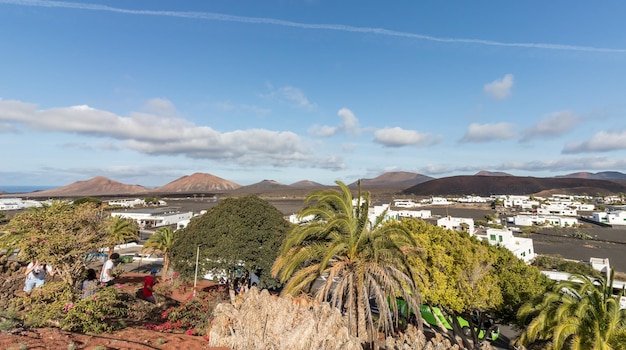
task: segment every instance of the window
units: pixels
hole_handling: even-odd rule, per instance
[[[496,235],[495,234],[491,234],[490,236],[490,240],[495,241],[496,241]]]
[[[499,242],[503,242],[503,236],[501,235],[499,235]]]

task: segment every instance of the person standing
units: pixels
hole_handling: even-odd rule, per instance
[[[152,269],[149,275],[144,278],[144,286],[142,292],[142,298],[150,302],[155,303],[155,299],[153,294],[153,290],[154,286],[156,283],[156,277],[157,271],[156,269]]]
[[[113,271],[115,264],[119,258],[119,253],[112,253],[102,267],[100,275],[100,283],[105,286],[110,286],[114,284],[114,280]]]
[[[95,269],[88,269],[86,279],[82,281],[80,288],[82,292],[82,298],[86,298],[96,293],[98,288],[98,280]]]
[[[26,294],[29,295],[35,287],[40,287],[44,285],[45,281],[46,274],[49,274],[50,276],[54,276],[54,269],[50,265],[46,264],[42,264],[37,260],[33,261],[28,264],[25,272],[26,278],[24,289],[23,289]]]

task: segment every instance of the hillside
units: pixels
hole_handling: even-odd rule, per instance
[[[474,194],[481,195],[500,194],[559,193],[588,194],[593,195],[626,192],[626,174],[618,172],[584,173],[576,173],[549,178],[519,177],[501,172],[480,171],[475,175],[449,177],[438,179],[412,172],[387,172],[375,178],[365,178],[361,180],[363,190],[379,196],[392,197],[400,193],[425,196],[436,195],[457,195]],[[84,181],[80,181],[58,188],[28,193],[29,198],[49,198],[93,196],[97,197],[118,196],[186,196],[192,194],[218,194],[239,196],[253,194],[271,197],[301,198],[314,191],[335,188],[335,185],[329,186],[309,180],[304,180],[288,185],[272,180],[264,180],[248,186],[242,186],[234,182],[206,173],[196,173],[181,177],[165,185],[151,189],[143,186],[125,184],[100,176]],[[354,181],[348,187],[355,188],[358,181]]]
[[[429,181],[406,189],[402,193],[423,196],[471,195],[488,196],[496,194],[527,195],[539,193],[543,191],[552,190],[565,194],[586,194],[593,195],[626,192],[626,186],[613,181],[572,178],[546,178],[503,176],[453,176]]]
[[[166,193],[170,194],[181,193],[204,193],[227,192],[241,187],[241,185],[210,174],[202,173],[195,173],[191,175],[181,177],[163,186],[155,188],[150,192],[155,193]]]
[[[407,172],[387,172],[375,178],[367,178],[361,179],[361,185],[363,189],[366,189],[376,187],[394,187],[400,189],[409,187],[428,181],[433,180],[434,178],[417,173]],[[350,187],[356,187],[358,180],[348,185]]]
[[[125,195],[134,194],[146,194],[149,190],[148,188],[138,185],[130,185],[111,180],[102,176],[98,176],[85,181],[78,181],[63,187],[47,190],[34,192],[29,194],[30,197],[73,197],[96,196]]]

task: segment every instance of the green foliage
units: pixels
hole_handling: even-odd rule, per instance
[[[570,236],[576,238],[583,240],[593,239],[592,238],[592,236],[588,234],[581,231],[576,231],[572,233],[571,232]]]
[[[19,314],[13,309],[4,310],[0,311],[0,332],[6,332],[12,329],[20,322],[21,318]]]
[[[139,239],[139,226],[136,221],[130,218],[124,218],[120,216],[111,216],[106,219],[105,224],[106,235],[109,253],[112,253],[115,245],[126,243],[130,241]]]
[[[519,342],[525,346],[537,341],[549,340],[553,350],[568,349],[605,349],[624,348],[623,335],[626,328],[626,310],[620,310],[618,299],[612,296],[612,278],[600,281],[579,274],[571,276],[570,280],[556,283],[550,291],[524,305],[519,311],[518,315],[520,322],[529,324],[520,336]]]
[[[522,260],[517,258],[512,252],[505,248],[497,246],[490,246],[490,249],[496,254],[497,259],[493,266],[498,279],[498,283],[503,300],[500,306],[493,310],[493,316],[503,324],[508,324],[517,322],[517,312],[522,305],[528,301],[544,294],[552,283],[538,268],[528,265]]]
[[[126,327],[123,318],[128,316],[129,304],[129,296],[118,288],[112,287],[103,288],[94,295],[87,298],[80,299],[73,303],[69,303],[64,306],[65,314],[60,324],[62,329],[74,332],[85,333],[103,333],[118,330]]]
[[[417,267],[425,277],[417,281],[426,302],[443,308],[449,313],[465,314],[475,310],[487,310],[492,309],[501,304],[502,298],[494,271],[495,255],[488,246],[465,234],[429,224],[422,220],[412,219],[402,221],[403,225],[416,236],[426,253],[421,258],[423,266]]]
[[[9,220],[5,212],[4,211],[0,211],[0,225],[7,223]]]
[[[372,342],[378,329],[388,332],[393,331],[396,324],[392,315],[399,315],[396,303],[388,303],[388,299],[400,296],[406,300],[411,308],[418,310],[420,295],[415,285],[409,262],[410,257],[421,250],[411,234],[396,222],[381,224],[384,213],[371,225],[368,217],[369,193],[362,193],[359,185],[355,206],[349,187],[337,180],[340,191],[331,190],[315,192],[306,199],[307,206],[297,214],[301,218],[312,216],[316,219],[297,225],[288,235],[273,266],[272,274],[287,282],[282,293],[294,295],[309,291],[313,282],[321,276],[328,276],[316,293],[317,301],[331,301],[331,305],[341,305],[343,313],[347,314],[349,331],[355,336]],[[369,301],[370,297],[374,298],[379,308],[379,318],[377,322],[373,319]]]
[[[85,267],[85,260],[88,254],[97,251],[105,241],[105,234],[102,226],[105,214],[92,203],[87,203],[80,205],[72,205],[62,202],[54,202],[50,205],[25,211],[14,216],[6,227],[7,231],[0,237],[0,244],[4,248],[20,250],[19,258],[28,261],[38,260],[57,269],[58,275],[69,286],[74,286],[78,277]]]
[[[171,307],[164,311],[161,316],[166,322],[156,326],[149,326],[148,328],[159,331],[171,332],[172,331],[184,331],[190,335],[205,335],[210,325],[211,319],[215,306],[219,303],[225,301],[228,297],[226,293],[219,292],[215,291],[209,292],[198,291],[195,297],[186,300],[178,306]]]
[[[170,251],[173,247],[175,235],[175,231],[173,231],[171,227],[167,226],[159,228],[154,234],[153,233],[150,237],[143,245],[142,252],[159,252],[164,255],[163,274],[166,277],[169,270],[170,260]]]
[[[562,272],[566,272],[572,274],[581,274],[597,278],[602,278],[602,274],[598,271],[594,269],[589,265],[582,262],[573,261],[564,259],[560,257],[548,256],[539,256],[533,261],[533,266],[535,266],[542,270],[554,270]]]
[[[93,203],[97,205],[98,207],[101,206],[102,202],[101,200],[96,198],[90,197],[83,197],[76,199],[73,201],[73,205],[80,205],[86,203]]]
[[[272,279],[269,272],[282,242],[291,225],[283,218],[283,214],[268,202],[255,196],[247,196],[240,198],[228,198],[222,201],[202,216],[192,219],[189,225],[177,232],[172,249],[172,262],[176,270],[185,278],[190,279],[194,277],[197,248],[200,244],[199,270],[200,274],[215,269],[222,269],[233,272],[241,263],[247,271],[260,274],[261,284],[265,286],[276,284],[276,280]]]
[[[44,327],[55,326],[70,331],[82,333],[100,333],[113,331],[126,327],[122,319],[127,316],[129,308],[129,296],[116,287],[109,287],[101,289],[94,295],[84,299],[79,298],[76,292],[65,284],[60,282],[51,282],[46,284],[28,297],[20,297],[13,301],[14,306],[22,311],[25,324],[32,327]]]

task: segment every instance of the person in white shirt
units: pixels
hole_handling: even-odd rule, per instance
[[[45,281],[46,274],[49,274],[50,276],[54,276],[54,269],[49,265],[40,263],[37,259],[27,265],[26,272],[25,270],[26,278],[25,285],[23,290],[28,296],[35,287],[40,287],[44,285]]]
[[[110,286],[114,284],[114,280],[113,271],[116,262],[119,258],[119,253],[112,253],[102,267],[100,275],[100,283],[105,286]]]

